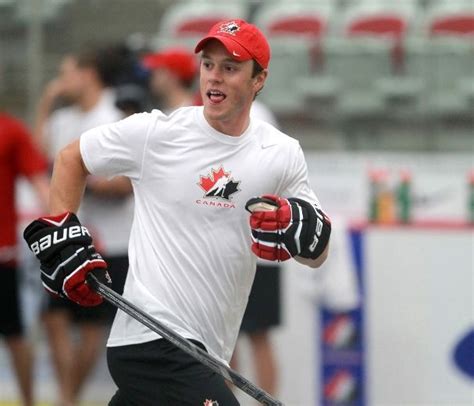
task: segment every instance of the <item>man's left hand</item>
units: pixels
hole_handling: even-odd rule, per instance
[[[252,236],[252,250],[258,257],[273,261],[285,261],[295,256],[300,256],[304,258],[316,259],[324,250],[328,244],[331,230],[331,223],[326,214],[316,205],[299,198],[284,198],[272,195],[264,195],[249,200],[246,205],[246,209],[251,212],[250,221]],[[263,205],[274,206],[274,209],[266,210],[257,209]]]

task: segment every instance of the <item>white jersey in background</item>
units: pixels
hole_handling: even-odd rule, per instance
[[[56,157],[60,150],[79,137],[84,132],[97,126],[117,121],[123,118],[123,114],[115,105],[115,95],[112,89],[107,89],[102,92],[102,95],[98,103],[90,111],[84,111],[75,105],[70,106],[58,109],[52,112],[46,124],[46,130],[48,141],[49,151],[49,157],[52,161]]]
[[[94,196],[86,193],[83,200],[78,214],[82,223],[86,225],[94,235],[97,247],[107,256],[122,255],[127,252],[129,235],[133,216],[133,196],[122,198],[107,198]],[[118,121],[123,118],[123,114],[115,105],[115,96],[112,90],[107,89],[103,91],[102,97],[94,108],[86,112],[76,106],[72,106],[59,109],[52,113],[47,123],[48,142],[50,146],[50,157],[52,161],[59,151],[86,131],[97,126]]]
[[[278,126],[276,118],[272,111],[264,104],[258,100],[254,100],[251,107],[250,114],[251,119],[258,119],[270,124],[278,129]]]
[[[81,136],[80,146],[82,157],[87,168],[92,174],[106,176],[126,175],[132,180],[135,199],[135,215],[131,233],[129,253],[130,266],[124,292],[125,297],[184,337],[201,341],[212,355],[228,363],[232,354],[255,271],[255,256],[251,253],[249,214],[245,209],[245,203],[252,197],[268,193],[284,196],[296,196],[318,204],[317,198],[309,186],[305,161],[299,143],[263,121],[251,119],[248,129],[239,137],[228,136],[213,129],[204,118],[203,107],[183,107],[168,116],[157,110],[134,115],[120,122],[90,130]],[[156,334],[120,310],[116,315],[107,346],[118,346],[146,342],[158,338]]]

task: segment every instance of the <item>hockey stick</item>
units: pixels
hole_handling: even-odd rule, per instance
[[[153,331],[159,334],[171,343],[220,375],[240,389],[264,405],[277,406],[283,406],[283,403],[277,400],[245,378],[203,350],[173,331],[145,312],[99,281],[93,273],[89,273],[87,279],[88,284],[107,301],[138,321]]]

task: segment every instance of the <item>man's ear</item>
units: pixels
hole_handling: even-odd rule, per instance
[[[256,75],[254,79],[255,79],[256,93],[259,93],[263,88],[268,75],[268,69],[264,69]]]

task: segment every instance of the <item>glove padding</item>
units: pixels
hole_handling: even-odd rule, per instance
[[[317,206],[299,198],[283,198],[272,195],[264,195],[249,200],[246,205],[246,209],[252,213],[250,217],[250,224],[252,236],[252,250],[258,257],[273,261],[285,261],[295,256],[314,259],[320,256],[328,245],[331,229],[331,224],[329,219],[323,211]],[[274,205],[274,210],[261,210],[257,208],[263,205]]]
[[[52,295],[67,298],[83,306],[95,306],[100,304],[103,300],[101,296],[90,288],[86,281],[87,274],[92,271],[104,283],[111,285],[111,279],[107,271],[107,265],[92,243],[92,238],[87,228],[81,225],[76,215],[68,212],[58,216],[44,217],[35,220],[25,229],[23,235],[30,249],[40,261],[41,277],[44,288]]]

